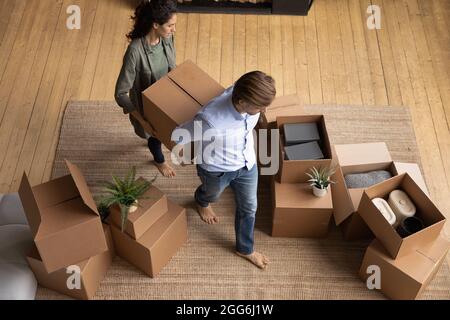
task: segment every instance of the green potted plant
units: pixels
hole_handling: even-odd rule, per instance
[[[315,167],[311,168],[309,173],[306,173],[306,175],[311,178],[308,181],[312,187],[313,193],[316,197],[323,197],[327,194],[330,184],[336,183],[329,178],[334,174],[335,171],[329,167],[321,167],[318,169]]]
[[[132,167],[123,180],[112,174],[112,182],[105,182],[105,193],[107,194],[100,198],[99,205],[103,212],[106,212],[111,206],[115,205],[119,206],[121,215],[121,227],[122,233],[129,213],[136,211],[139,205],[138,201],[143,198],[143,195],[152,185],[158,176],[156,176],[150,181],[143,179],[136,179],[136,171],[135,167]]]

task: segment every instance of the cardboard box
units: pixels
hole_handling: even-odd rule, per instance
[[[376,170],[389,170],[393,176],[406,172],[412,176],[426,193],[428,192],[418,165],[413,163],[409,163],[393,162],[385,142],[376,142],[373,143],[335,145],[333,149],[333,153],[338,164],[336,168],[336,172],[332,178],[336,183],[331,185],[333,198],[334,214],[334,219],[337,225],[341,226],[344,234],[344,238],[348,240],[353,240],[367,238],[372,238],[373,234],[359,215],[357,211],[364,190],[363,188],[351,189],[347,188],[344,176],[349,173],[361,173]]]
[[[25,173],[20,184],[19,193],[34,240],[47,272],[50,273],[84,260],[108,250],[100,219],[95,202],[81,172],[77,166],[66,160],[66,164],[69,170],[70,174],[33,187],[32,188]]]
[[[378,266],[380,269],[380,282],[381,286],[380,291],[387,297],[391,299],[404,300],[411,300],[419,298],[428,285],[434,277],[446,257],[449,247],[449,242],[441,237],[426,246],[417,249],[402,257],[393,260],[382,245],[378,240],[374,240],[367,249],[359,273],[361,278],[366,282],[371,273],[367,271],[369,266]]]
[[[77,280],[74,280],[76,270],[63,268],[52,273],[47,272],[35,246],[27,257],[27,261],[37,280],[40,285],[47,288],[77,299],[81,299],[85,300],[92,299],[96,292],[110,265],[115,254],[109,225],[103,225],[103,229],[107,244],[108,250],[81,262],[73,264],[78,267],[80,272],[79,277],[80,288],[76,288]],[[76,286],[69,289],[68,284]]]
[[[185,209],[168,200],[168,211],[155,223],[137,240],[133,239],[125,233],[122,233],[118,227],[111,225],[112,230],[112,234],[117,255],[121,257],[151,277],[156,277],[161,270],[170,260],[176,252],[187,240],[187,221]]]
[[[145,90],[142,94],[145,119],[150,122],[157,132],[156,136],[167,148],[171,150],[175,144],[171,139],[171,135],[174,129],[185,122],[192,120],[199,110],[213,98],[223,93],[225,89],[218,83],[191,61],[187,60]]]
[[[366,189],[363,194],[358,210],[359,214],[388,252],[393,259],[407,254],[424,245],[433,241],[438,238],[446,220],[444,216],[425,193],[418,185],[408,174],[404,173]],[[397,232],[387,221],[372,202],[371,199],[378,197],[383,198],[386,200],[390,192],[399,189],[406,193],[412,201],[416,207],[416,212],[415,216],[421,219],[424,223],[425,228],[407,237],[403,238]]]
[[[300,99],[297,95],[289,95],[287,96],[276,97],[270,106],[269,106],[264,113],[261,113],[260,120],[258,128],[267,129],[276,129],[276,117],[293,116],[303,115],[303,106]]]
[[[156,187],[152,186],[143,196],[143,197],[138,203],[138,210],[128,214],[128,218],[125,222],[124,231],[134,239],[138,239],[163,215],[168,211],[168,203],[166,195]],[[122,224],[120,209],[118,206],[113,206],[110,211],[110,221],[120,228]]]
[[[309,171],[313,167],[330,166],[332,159],[332,151],[326,127],[324,115],[300,115],[302,116],[278,117],[277,120],[277,128],[280,129],[280,146],[279,150],[280,154],[280,168],[277,177],[278,181],[282,183],[299,183],[306,182],[309,178],[305,173]],[[313,123],[313,122],[317,123],[321,139],[321,149],[324,155],[324,159],[308,160],[286,160],[284,145],[284,137],[283,128],[284,124],[293,123]]]
[[[332,203],[331,189],[325,197],[319,198],[313,195],[310,184],[304,183],[285,183],[281,184],[273,179],[272,184],[273,213],[272,220],[272,236],[277,237],[309,237],[318,238],[325,237],[328,233],[333,210]]]

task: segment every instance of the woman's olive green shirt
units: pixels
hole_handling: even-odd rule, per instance
[[[160,46],[150,46],[145,37],[132,40],[129,45],[124,56],[123,64],[116,83],[115,92],[115,99],[118,105],[123,108],[123,112],[126,114],[136,110],[143,116],[143,106],[141,93],[160,78],[176,66],[176,57],[173,36],[169,38],[161,38]],[[144,131],[139,122],[130,116],[130,120],[135,130],[135,133],[142,138],[148,139],[150,135]],[[165,56],[165,60],[161,55]]]

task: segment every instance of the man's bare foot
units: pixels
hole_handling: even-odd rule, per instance
[[[176,175],[175,171],[171,166],[166,163],[168,162],[158,163],[154,161],[154,163],[155,165],[164,177],[173,177]]]
[[[219,222],[219,219],[214,212],[210,205],[207,206],[209,207],[201,207],[201,206],[197,204],[197,209],[200,216],[203,221],[209,224],[215,224]]]
[[[269,263],[270,262],[268,258],[264,255],[260,253],[255,251],[252,253],[248,255],[245,255],[236,251],[236,254],[248,260],[258,267],[264,270]]]

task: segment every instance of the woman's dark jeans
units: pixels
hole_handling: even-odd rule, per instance
[[[164,156],[162,152],[161,141],[153,137],[149,137],[151,138],[148,138],[148,147],[150,151],[153,156],[155,162],[159,164],[163,163],[165,160]]]

